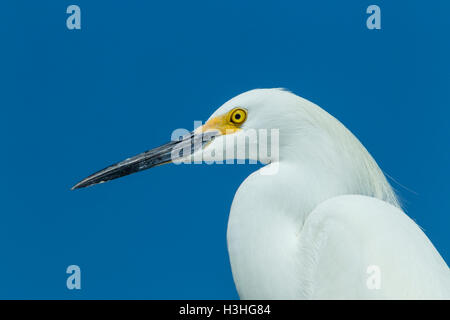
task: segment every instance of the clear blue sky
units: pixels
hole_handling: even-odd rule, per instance
[[[449,1],[184,1],[30,1],[26,3],[9,0],[2,2],[0,13],[0,105],[1,109],[0,260],[0,298],[86,298],[225,299],[238,297],[233,283],[226,246],[226,233],[228,213],[234,193],[245,177],[255,169],[254,165],[219,165],[163,166],[102,185],[76,191],[68,189],[81,178],[112,163],[168,141],[174,128],[192,129],[194,120],[205,120],[219,106],[233,96],[253,88],[284,87],[318,104],[343,122],[365,145],[385,172],[414,193],[394,183],[409,215],[422,227],[448,263],[450,259],[449,147],[450,83]],[[82,274],[82,290],[69,291],[66,287],[66,267],[72,264],[80,265]],[[81,6],[82,30],[69,31],[66,27],[66,9],[71,3]],[[382,15],[381,30],[367,30],[365,9],[371,4],[380,5]]]

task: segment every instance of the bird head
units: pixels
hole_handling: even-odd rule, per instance
[[[276,89],[258,89],[246,92],[231,99],[216,110],[210,117],[203,126],[199,127],[192,132],[180,138],[112,165],[89,176],[75,185],[72,189],[81,188],[104,182],[167,163],[188,163],[202,161],[209,163],[233,160],[249,160],[254,162],[269,163],[278,159],[279,124],[289,122],[292,115],[289,111],[288,96],[298,97],[282,90]]]

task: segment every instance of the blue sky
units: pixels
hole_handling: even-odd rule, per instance
[[[219,165],[163,166],[102,185],[73,192],[70,187],[87,175],[112,163],[166,142],[175,128],[192,129],[194,120],[205,120],[218,107],[233,96],[253,88],[284,87],[318,104],[340,120],[361,140],[385,172],[406,188],[394,182],[408,214],[421,226],[448,263],[450,259],[449,149],[450,83],[449,3],[445,1],[263,1],[35,1],[26,3],[7,0],[0,11],[1,58],[0,93],[2,147],[0,197],[0,298],[49,298],[72,299],[86,298],[189,299],[238,299],[232,278],[226,246],[226,233],[228,213],[234,193],[240,184],[256,167],[252,165]],[[65,269],[72,264],[80,265],[82,275],[82,290],[67,290]],[[382,30],[367,30],[365,9],[372,4],[380,5]],[[66,9],[72,3],[81,7],[81,30],[67,30]]]

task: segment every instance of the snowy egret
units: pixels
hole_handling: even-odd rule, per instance
[[[336,119],[316,105],[287,91],[279,89],[258,89],[246,92],[228,101],[217,110],[204,125],[180,141],[174,141],[109,167],[90,176],[73,187],[75,189],[106,181],[172,161],[173,152],[209,134],[207,142],[191,148],[189,154],[180,154],[184,159],[200,154],[204,160],[212,160],[212,154],[224,153],[235,147],[228,142],[227,137],[245,135],[249,130],[268,129],[279,129],[278,156],[262,159],[259,154],[244,156],[268,164],[250,175],[240,186],[233,200],[228,223],[227,240],[233,277],[241,299],[417,299],[450,298],[450,272],[448,266],[419,226],[402,211],[394,192],[377,163],[354,135]],[[262,174],[262,169],[278,166],[274,174]]]

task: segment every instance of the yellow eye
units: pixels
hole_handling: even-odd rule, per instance
[[[231,122],[238,125],[242,124],[246,119],[247,115],[247,111],[245,109],[239,108],[234,108],[230,113],[230,122]]]

